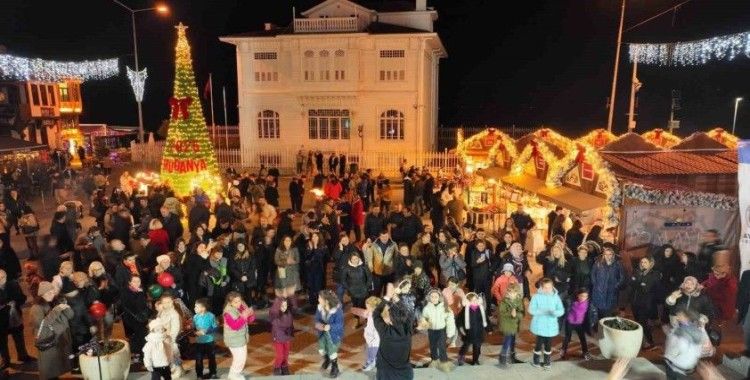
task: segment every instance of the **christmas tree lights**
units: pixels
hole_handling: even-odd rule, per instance
[[[192,65],[192,61],[190,48],[185,31],[187,27],[180,23],[177,27],[176,61],[174,87],[174,94],[170,101],[170,120],[168,133],[161,164],[161,178],[170,185],[178,196],[189,195],[194,188],[200,188],[209,194],[215,194],[221,190],[221,182],[218,172],[218,167],[212,143],[209,138],[208,131],[199,98]]]
[[[114,58],[112,59],[74,62],[53,61],[34,58],[35,59],[14,56],[7,54],[0,54],[0,78],[11,80],[32,80],[56,82],[71,78],[75,78],[84,81],[106,79],[115,76],[119,73],[118,59]]]
[[[715,37],[695,41],[654,44],[649,43],[641,44],[629,44],[629,54],[631,62],[636,61],[640,64],[667,66],[687,66],[702,65],[712,61],[719,61],[723,60],[730,61],[740,55],[750,57],[750,31],[734,34]]]

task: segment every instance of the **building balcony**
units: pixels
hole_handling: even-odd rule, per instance
[[[303,18],[294,20],[294,33],[316,33],[339,32],[355,32],[359,31],[359,21],[357,17],[332,17],[328,18]]]

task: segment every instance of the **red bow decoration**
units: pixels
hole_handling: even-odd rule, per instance
[[[723,136],[724,130],[720,128],[717,128],[716,133],[716,140],[720,142],[723,142],[724,138]]]
[[[534,140],[531,141],[532,151],[532,155],[533,157],[537,157],[539,154],[537,142]]]
[[[171,109],[171,119],[177,119],[181,115],[183,120],[186,120],[189,116],[189,112],[188,108],[192,102],[192,98],[190,97],[180,98],[180,99],[172,97],[169,102]]]
[[[585,158],[585,148],[583,145],[579,144],[577,144],[577,148],[578,152],[575,160],[579,164],[583,162]]]
[[[543,138],[547,138],[549,133],[549,130],[547,129],[541,129],[539,132],[540,137]]]
[[[655,129],[654,132],[654,140],[659,141],[661,140],[661,136],[663,131],[662,129]]]
[[[600,129],[601,130],[598,130],[596,135],[594,139],[594,146],[598,148],[605,145],[606,143],[606,139],[603,133],[604,131]]]

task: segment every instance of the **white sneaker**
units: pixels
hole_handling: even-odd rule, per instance
[[[374,370],[376,366],[376,362],[372,362],[363,367],[362,371],[367,372]]]

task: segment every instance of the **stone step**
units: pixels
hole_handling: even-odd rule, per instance
[[[515,364],[503,369],[489,363],[476,366],[466,365],[457,368],[448,374],[432,368],[425,368],[415,369],[415,380],[440,380],[457,379],[488,380],[502,377],[517,380],[551,380],[560,379],[593,380],[605,379],[612,364],[612,360],[591,360],[589,361],[569,361],[553,362],[551,368],[547,370],[536,368],[527,363]],[[632,361],[630,370],[625,379],[634,380],[650,380],[663,379],[665,375],[661,369],[644,358],[637,358]],[[309,380],[327,378],[327,374],[315,373],[296,374],[287,376],[271,376],[261,377],[251,376],[252,379],[279,380]],[[338,379],[345,380],[368,380],[374,378],[374,372],[367,373],[346,371],[341,373]],[[145,380],[151,378],[145,373],[138,373],[129,375],[129,380]],[[183,376],[182,379],[195,379],[195,374],[192,370],[187,376]],[[225,379],[227,369],[221,367],[219,375]]]

